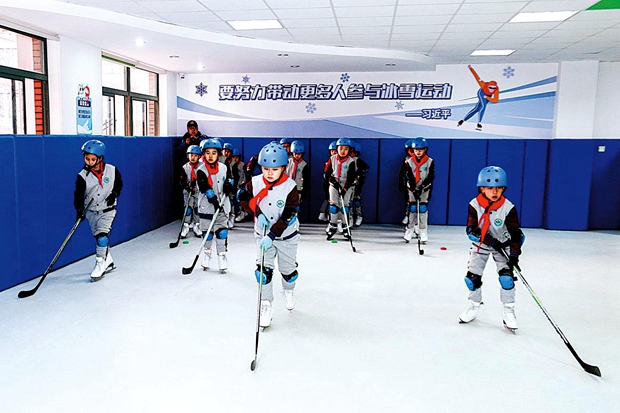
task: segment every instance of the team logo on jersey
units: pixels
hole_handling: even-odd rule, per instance
[[[279,208],[283,208],[285,204],[284,200],[279,200],[276,202],[276,206]]]
[[[109,176],[108,178],[107,176],[102,179],[103,183],[107,183],[106,184],[110,182]]]
[[[494,221],[494,225],[498,227],[502,225],[503,224],[503,220],[499,218],[496,218]]]

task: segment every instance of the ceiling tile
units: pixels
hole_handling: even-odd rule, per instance
[[[392,37],[391,37],[393,41],[414,41],[431,40],[435,41],[439,39],[441,33],[392,33]]]
[[[152,1],[139,3],[144,7],[149,10],[156,13],[165,12],[176,12],[181,11],[186,12],[203,11],[207,11],[204,6],[200,3],[192,0],[166,1],[163,0],[159,1]]]
[[[528,3],[524,1],[515,2],[495,1],[496,2],[482,3],[467,3],[463,4],[459,10],[459,14],[478,14],[499,13],[518,12]]]
[[[202,11],[200,12],[195,12],[189,13],[183,12],[167,13],[169,12],[161,13],[157,13],[161,18],[167,21],[175,23],[182,24],[188,22],[200,22],[217,21],[221,21],[221,19],[211,12],[207,11]]]
[[[282,19],[302,19],[325,18],[331,18],[335,15],[331,8],[296,8],[294,9],[274,9],[273,11],[278,17]]]
[[[350,27],[346,26],[341,26],[340,30],[343,35],[356,34],[385,34],[389,35],[391,31],[391,26],[352,26]]]
[[[430,4],[408,5],[403,5],[399,2],[396,12],[396,16],[424,15],[453,15],[459,9],[459,4]]]
[[[495,31],[504,26],[500,23],[490,23],[488,24],[451,24],[446,27],[446,32],[460,32],[467,33],[477,31],[481,31],[485,32],[490,31]]]
[[[447,15],[440,15],[438,16],[396,16],[394,23],[396,25],[429,25],[446,24],[450,22],[451,16]]]
[[[593,4],[597,2],[596,0],[559,0],[557,1],[532,1],[523,8],[522,12],[541,12],[564,11],[570,11],[585,10]]]
[[[327,18],[325,19],[279,19],[282,25],[287,28],[296,28],[319,27],[336,27],[336,18]]]
[[[232,1],[228,0],[198,0],[196,1],[213,11],[221,11],[244,10],[250,10],[269,9],[264,2],[260,0],[236,0]],[[173,3],[177,1],[165,1],[169,3]]]
[[[337,27],[323,27],[301,28],[293,28],[287,29],[291,34],[295,36],[310,36],[314,34],[319,35],[335,35],[340,36],[340,33]]]
[[[516,13],[489,13],[487,14],[480,14],[476,15],[468,14],[458,14],[451,20],[451,24],[493,23],[505,23],[509,21]]]
[[[371,26],[375,25],[380,26],[387,26],[392,24],[392,17],[370,17],[366,18],[338,18],[338,24],[341,26]]]
[[[536,22],[532,23],[508,23],[502,26],[502,31],[516,31],[525,33],[531,30],[549,30],[559,25],[559,22]]]
[[[405,26],[407,25],[399,26],[394,25],[392,32],[395,33],[440,33],[444,31],[447,26],[443,24],[441,25],[415,25]]]
[[[534,30],[521,33],[522,32],[508,31],[503,31],[500,29],[492,34],[489,38],[496,39],[532,39],[540,36],[548,32],[548,30]]]
[[[372,7],[336,7],[334,8],[336,16],[339,18],[346,18],[369,17],[389,17],[391,18],[394,14],[394,7],[388,6],[376,6]]]
[[[275,9],[293,9],[316,8],[332,8],[330,0],[293,0],[295,1],[287,0],[263,0],[270,8]]]
[[[396,4],[396,0],[331,0],[334,7],[353,6],[353,7],[368,6],[379,6],[379,5],[383,6],[387,5],[388,6],[393,6]]]
[[[233,10],[231,11],[214,11],[215,14],[223,20],[227,21],[236,20],[263,20],[276,19],[276,17],[271,10]]]
[[[494,33],[485,31],[484,32],[478,31],[472,31],[470,32],[444,32],[441,36],[441,40],[460,39],[486,39]]]

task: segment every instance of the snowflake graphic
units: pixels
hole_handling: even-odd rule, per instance
[[[397,110],[400,110],[404,108],[404,103],[401,101],[397,101],[399,102],[396,102],[395,106]]]
[[[504,77],[509,78],[515,75],[515,69],[510,66],[509,66],[503,69],[503,76],[506,76]]]
[[[243,76],[242,77],[242,82],[246,84],[250,82],[250,77],[247,75]]]
[[[341,74],[340,80],[343,82],[348,82],[350,79],[350,77],[348,73],[345,73]]]
[[[196,85],[196,94],[199,94],[201,98],[204,94],[208,94],[208,93],[207,89],[208,85],[204,85],[202,82],[198,85]]]
[[[315,103],[308,103],[305,108],[306,108],[307,113],[309,113],[313,114],[317,109],[317,108]]]

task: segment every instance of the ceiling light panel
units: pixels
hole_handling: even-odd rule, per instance
[[[560,22],[565,20],[569,18],[578,11],[560,11],[558,12],[548,12],[526,13],[519,13],[508,22],[513,23],[525,23],[548,22]]]
[[[510,49],[502,50],[492,50],[478,49],[480,50],[476,50],[469,55],[474,56],[507,56],[513,53],[515,51],[513,50],[508,50]]]

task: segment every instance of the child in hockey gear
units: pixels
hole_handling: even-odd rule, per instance
[[[428,240],[428,232],[427,228],[428,220],[428,203],[431,199],[432,189],[431,185],[435,176],[435,165],[433,159],[428,156],[428,144],[426,139],[422,137],[417,137],[406,142],[405,146],[408,156],[401,167],[399,178],[399,190],[404,193],[407,201],[408,217],[404,237],[405,241],[409,242],[415,233],[419,238],[421,243],[426,243]],[[419,204],[419,210],[417,210]]]
[[[123,184],[120,172],[113,165],[104,163],[106,148],[104,143],[98,140],[88,140],[81,148],[83,154],[85,166],[78,174],[75,184],[74,199],[74,204],[78,217],[82,215],[87,204],[93,200],[85,216],[89,223],[92,233],[96,240],[96,261],[95,266],[90,275],[91,281],[95,282],[101,280],[105,273],[115,268],[113,259],[109,251],[109,236],[116,213],[117,199],[121,192]]]
[[[183,219],[184,223],[181,232],[181,238],[185,238],[191,229],[197,237],[202,236],[200,225],[200,220],[198,216],[197,201],[197,171],[201,161],[202,152],[199,146],[195,145],[190,145],[187,150],[188,162],[183,165],[181,175],[181,184],[183,188],[184,198],[184,202],[187,207],[186,215]]]
[[[329,198],[329,182],[323,176],[323,182],[324,200],[321,206],[319,211],[319,215],[318,219],[325,222],[329,220],[328,214]],[[330,157],[337,154],[337,147],[336,145],[337,141],[332,141],[328,147],[330,155]]]
[[[495,166],[489,166],[484,168],[479,172],[477,182],[479,193],[469,204],[469,209],[466,233],[472,242],[470,249],[465,282],[470,292],[468,297],[470,304],[468,309],[460,315],[460,322],[465,323],[472,321],[479,315],[482,309],[482,275],[488,259],[491,254],[499,273],[500,293],[500,298],[503,305],[503,323],[509,329],[513,331],[518,327],[514,311],[515,299],[515,278],[513,274],[513,269],[518,263],[524,236],[520,228],[516,207],[502,195],[507,187],[507,175],[502,168]],[[509,258],[508,262],[501,251],[502,249]]]
[[[290,148],[291,153],[285,173],[293,180],[296,182],[298,191],[300,198],[300,203],[307,198],[309,186],[310,167],[303,157],[305,152],[305,147],[303,141],[296,140],[291,143]]]
[[[370,167],[366,162],[361,159],[361,144],[354,142],[354,149],[352,152],[352,156],[355,160],[358,177],[354,183],[352,199],[353,226],[358,227],[362,224],[363,216],[362,189],[366,179],[366,175],[370,168]]]
[[[273,287],[272,282],[275,260],[277,255],[279,270],[282,276],[282,286],[288,311],[292,311],[294,307],[294,293],[295,283],[298,277],[296,258],[298,245],[300,237],[297,216],[297,210],[299,203],[299,196],[296,183],[285,174],[285,170],[288,163],[288,156],[285,149],[279,144],[274,142],[263,147],[259,154],[258,162],[262,169],[262,175],[255,176],[249,181],[245,191],[240,195],[241,205],[247,210],[252,211],[255,217],[254,226],[255,237],[257,245],[257,268],[255,272],[257,282],[263,282],[259,325],[264,328],[270,326],[273,313]],[[264,269],[261,281],[261,258],[264,252]]]
[[[350,156],[350,150],[353,146],[352,140],[346,136],[337,140],[337,154],[330,157],[325,166],[324,171],[324,177],[329,183],[329,204],[330,220],[326,231],[328,240],[332,239],[338,229],[339,220],[342,227],[342,233],[347,241],[350,237],[350,230],[347,226],[344,218],[344,214],[349,214],[349,208],[352,191],[350,190],[357,178],[356,166],[355,159]]]
[[[245,163],[241,159],[241,153],[237,148],[233,148],[231,159],[231,162],[229,168],[232,172],[235,183],[234,195],[231,199],[233,203],[235,213],[235,222],[241,222],[245,218],[246,214],[240,206],[236,195],[240,189],[245,187],[246,181],[245,167]]]
[[[230,143],[224,143],[222,151],[223,156],[225,159],[224,163],[228,168],[233,177],[233,191],[229,195],[231,208],[226,218],[226,224],[228,229],[232,229],[234,226],[236,214],[235,208],[236,200],[236,193],[237,183],[239,179],[238,171],[233,166],[233,156],[234,146]]]
[[[216,239],[216,247],[220,272],[225,273],[227,269],[227,244],[228,238],[227,217],[231,208],[230,201],[228,195],[234,190],[234,181],[232,175],[225,164],[218,161],[222,147],[220,142],[215,139],[211,138],[201,142],[204,163],[199,166],[197,176],[199,192],[198,197],[198,215],[200,219],[200,226],[203,231],[202,237],[207,237],[204,248],[201,264],[204,270],[208,270],[212,252],[212,241],[214,234]],[[221,206],[221,210],[216,217],[212,232],[207,233],[206,230],[210,225],[215,213]]]
[[[285,149],[289,158],[292,156],[291,147],[291,145],[294,139],[290,138],[282,138],[279,142],[281,146]]]

